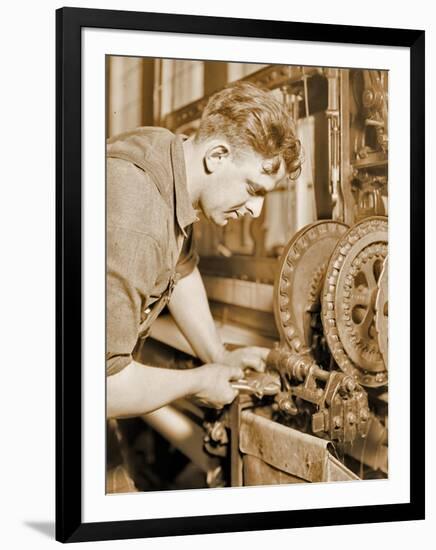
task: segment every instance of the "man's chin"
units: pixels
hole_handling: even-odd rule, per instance
[[[216,225],[222,227],[226,226],[229,220],[226,218],[222,216],[216,216],[212,215],[207,219]]]
[[[198,206],[203,214],[207,221],[211,222],[215,225],[222,227],[226,226],[228,222],[228,219],[224,213],[214,210],[209,210],[200,203]]]

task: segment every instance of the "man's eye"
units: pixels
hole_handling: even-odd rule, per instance
[[[247,184],[247,189],[249,194],[254,196],[258,193],[257,192],[251,184]]]

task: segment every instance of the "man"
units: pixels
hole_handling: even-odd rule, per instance
[[[210,406],[220,408],[233,400],[237,393],[230,381],[242,378],[244,366],[262,370],[268,349],[250,348],[228,352],[223,347],[211,315],[192,244],[192,224],[197,221],[196,210],[201,210],[207,219],[220,226],[245,215],[259,217],[265,195],[287,176],[294,176],[300,168],[300,145],[286,107],[269,94],[247,83],[240,83],[222,90],[211,97],[204,111],[196,134],[186,139],[161,128],[142,128],[109,139],[107,153],[107,418],[118,418],[145,414],[184,396],[193,396]],[[178,326],[205,366],[181,371],[147,366],[135,361],[135,348],[139,336],[147,334],[153,321],[166,304]]]

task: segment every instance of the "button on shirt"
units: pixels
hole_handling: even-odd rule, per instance
[[[132,361],[132,354],[140,334],[149,328],[158,311],[165,305],[166,300],[178,278],[191,272],[199,261],[193,246],[192,224],[197,218],[188,196],[182,139],[165,129],[145,127],[108,139],[107,152],[107,327],[106,356],[107,374],[112,375],[120,371]]]

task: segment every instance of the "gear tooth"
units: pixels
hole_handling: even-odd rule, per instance
[[[293,327],[292,325],[288,327],[286,331],[286,335],[288,339],[292,340],[292,339],[294,336],[296,331],[294,325]]]
[[[301,340],[297,337],[291,340],[291,344],[293,348],[297,352],[301,350],[302,344]]]
[[[280,287],[280,292],[281,294],[286,295],[286,294],[288,290],[290,285],[289,284],[286,280],[282,280]]]
[[[288,323],[291,317],[289,311],[285,311],[281,313],[281,317],[282,321],[284,324]]]
[[[346,359],[343,363],[344,370],[345,369],[351,369],[353,366],[349,359]]]
[[[280,309],[284,310],[288,306],[289,300],[287,296],[281,296],[280,301]]]

